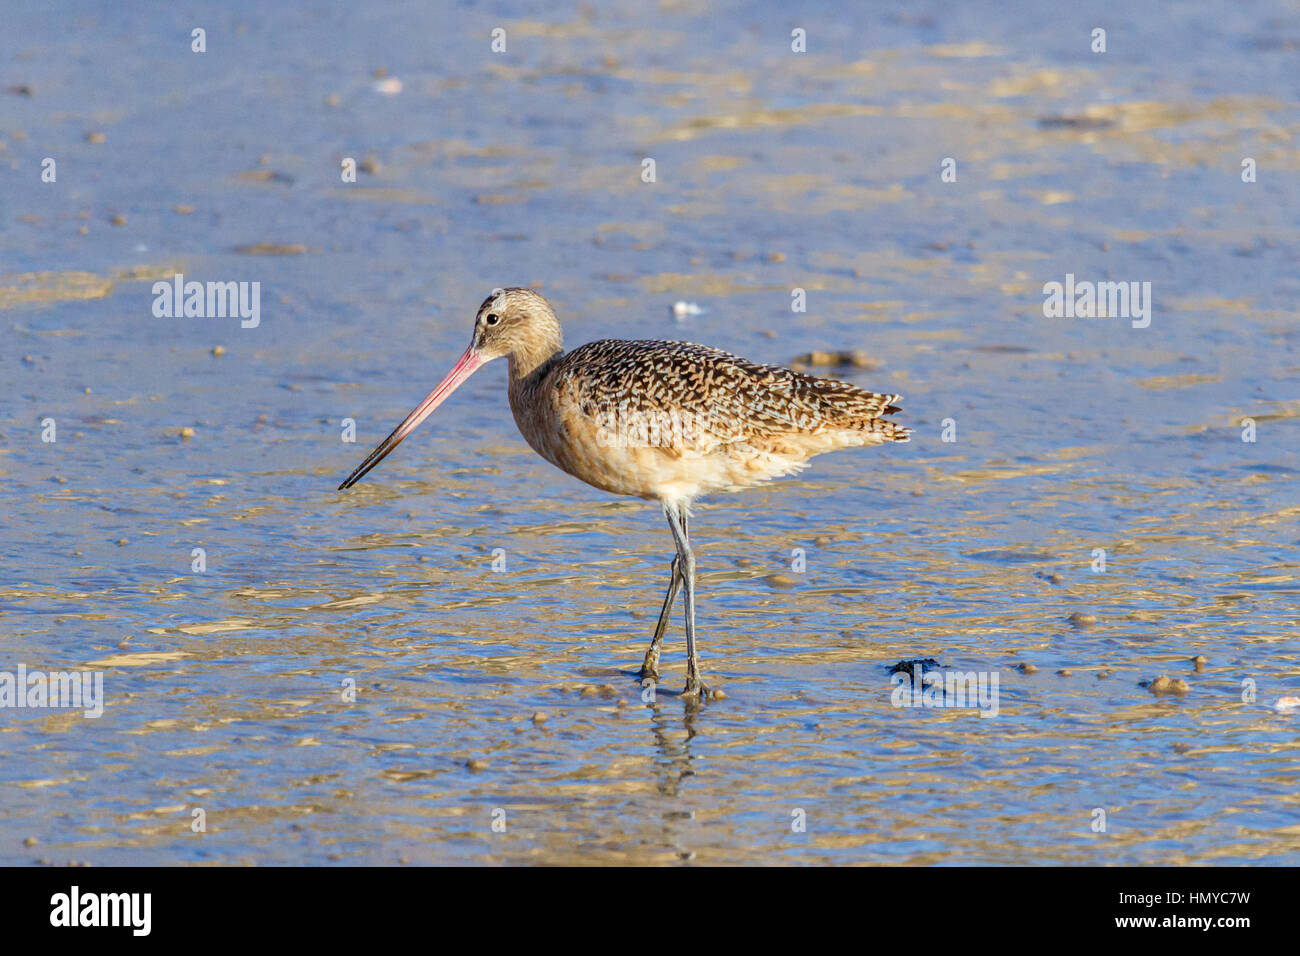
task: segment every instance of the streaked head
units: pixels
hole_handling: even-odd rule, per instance
[[[341,491],[354,485],[390,453],[458,387],[486,362],[505,356],[511,356],[513,366],[518,358],[536,365],[534,357],[547,358],[561,348],[560,326],[549,304],[541,295],[528,289],[516,288],[495,289],[481,305],[476,316],[470,345],[451,371],[399,425],[366,458],[339,487]]]
[[[544,297],[528,288],[495,289],[481,305],[476,316],[471,347],[477,349],[485,361],[508,355],[526,355],[552,346],[555,351],[560,347],[560,327],[552,308]]]

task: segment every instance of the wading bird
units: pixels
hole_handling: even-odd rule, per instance
[[[658,681],[660,647],[678,591],[684,588],[687,655],[686,697],[705,699],[712,691],[701,679],[695,634],[695,561],[690,545],[688,521],[691,502],[710,493],[739,491],[804,468],[811,456],[846,447],[908,441],[909,430],[883,417],[897,411],[898,395],[871,393],[841,381],[811,377],[782,367],[755,363],[709,346],[675,341],[600,340],[564,353],[560,324],[546,299],[527,288],[496,289],[477,310],[470,346],[443,381],[382,441],[339,487],[348,489],[377,465],[477,369],[495,358],[509,357],[508,398],[519,431],[533,449],[556,467],[601,490],[660,502],[676,546],[670,583],[640,676]]]

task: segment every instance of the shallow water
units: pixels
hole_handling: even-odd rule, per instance
[[[0,861],[116,863],[537,862],[1300,863],[1299,717],[1271,707],[1300,689],[1297,625],[1300,325],[1296,314],[1300,15],[1284,4],[1179,4],[1177,13],[1094,4],[875,8],[689,3],[604,5],[558,17],[545,5],[308,7],[213,3],[199,16],[85,3],[63,22],[20,9],[0,41],[3,84],[32,91],[0,93],[0,323],[1,668],[103,670],[107,702],[99,720],[68,711],[0,710]],[[696,710],[679,698],[685,651],[675,624],[656,701],[646,704],[635,677],[666,584],[672,539],[654,507],[608,497],[557,472],[527,449],[509,417],[501,362],[479,373],[372,476],[347,494],[333,488],[461,354],[477,304],[493,286],[534,283],[554,302],[571,345],[599,337],[691,338],[779,364],[814,349],[866,349],[883,367],[839,371],[864,387],[902,392],[911,444],[821,457],[801,476],[695,508],[705,675],[729,696]],[[891,664],[919,657],[999,677],[999,713],[892,706]],[[199,280],[261,282],[261,321],[154,318],[151,284],[178,272]],[[1081,279],[1152,282],[1152,320],[1043,318],[1043,283]],[[1188,682],[1187,694],[1157,696],[1138,684],[1163,674]],[[354,185],[339,182],[342,157],[374,160]],[[706,310],[678,322],[668,308],[680,299]],[[192,27],[206,27],[208,53],[189,52]],[[1088,50],[1097,24],[1108,28],[1108,53]],[[808,30],[808,54],[789,52],[794,27]],[[957,159],[957,182],[940,182],[942,158]],[[57,159],[57,183],[39,181],[45,156]],[[807,312],[791,313],[792,288],[807,290]],[[488,50],[496,26],[506,28],[507,53]],[[1242,158],[1257,161],[1258,181],[1242,183]],[[402,91],[376,91],[380,67]]]

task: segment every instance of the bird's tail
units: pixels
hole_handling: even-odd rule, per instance
[[[831,399],[829,403],[839,414],[841,427],[851,431],[861,433],[865,443],[906,442],[910,440],[911,430],[905,426],[884,417],[900,411],[901,395],[869,392],[854,388],[822,397]]]

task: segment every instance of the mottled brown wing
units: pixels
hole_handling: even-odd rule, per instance
[[[690,448],[707,451],[719,445],[777,439],[783,436],[848,430],[878,432],[880,441],[907,441],[908,430],[879,417],[897,411],[899,396],[871,393],[844,382],[807,376],[786,368],[759,364],[709,346],[684,342],[602,340],[585,345],[564,356],[555,384],[583,414],[599,419],[603,428],[617,430],[620,435],[664,447]]]

